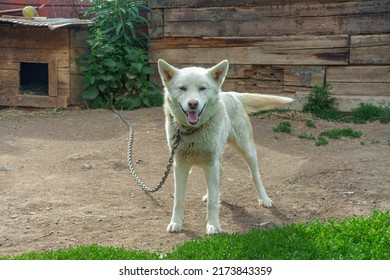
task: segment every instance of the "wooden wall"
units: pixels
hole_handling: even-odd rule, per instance
[[[305,0],[290,1],[286,0],[276,0],[272,1],[258,0],[239,1],[233,0],[222,1],[216,0],[149,0],[148,3],[153,12],[150,16],[151,23],[149,34],[152,39],[149,51],[150,61],[154,67],[159,57],[177,65],[198,65],[209,66],[225,59],[229,60],[231,67],[223,89],[230,90],[278,94],[295,97],[299,101],[294,105],[299,109],[313,86],[329,81],[333,88],[332,92],[337,98],[340,110],[348,111],[362,102],[370,102],[390,106],[390,0],[376,1],[322,0],[321,1]],[[151,78],[156,82],[161,83],[156,75]]]
[[[84,35],[87,32],[82,29],[61,28],[52,30],[46,27],[36,27],[12,26],[3,23],[0,28],[0,106],[55,107],[66,107],[70,104],[81,104],[82,76],[78,71],[76,60],[80,54],[88,51]],[[48,63],[49,72],[49,91],[48,96],[36,95],[24,95],[20,94],[20,68],[22,62]]]

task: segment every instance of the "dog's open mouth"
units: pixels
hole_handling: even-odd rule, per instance
[[[187,116],[187,120],[189,124],[194,125],[196,125],[199,121],[201,115],[205,106],[204,106],[201,111],[194,110],[186,111],[182,108],[182,110],[185,114]]]

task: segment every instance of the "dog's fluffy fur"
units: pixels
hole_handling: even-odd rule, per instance
[[[202,199],[207,202],[207,219],[206,234],[212,234],[221,233],[219,218],[219,191],[222,168],[220,161],[226,143],[232,145],[244,159],[248,166],[257,191],[259,204],[269,208],[274,204],[268,196],[262,183],[258,168],[258,161],[252,129],[248,114],[278,107],[293,100],[289,98],[269,95],[229,92],[221,92],[221,88],[228,70],[228,61],[226,60],[209,69],[197,67],[191,67],[180,69],[173,67],[163,60],[158,60],[158,67],[165,90],[164,110],[166,117],[166,129],[168,144],[172,150],[174,135],[178,128],[181,132],[181,140],[174,156],[174,201],[172,218],[167,228],[168,232],[179,232],[182,228],[184,217],[184,201],[187,179],[192,166],[197,165],[204,169],[207,185],[207,193]]]

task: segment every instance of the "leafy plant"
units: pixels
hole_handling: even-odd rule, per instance
[[[359,107],[358,107],[352,110],[351,113],[350,119],[355,123],[365,123],[380,120],[380,122],[386,124],[390,122],[390,107],[379,107],[375,105],[371,104],[360,103]]]
[[[291,123],[289,122],[282,122],[284,121],[281,122],[275,127],[272,129],[276,132],[292,133],[290,132],[292,132]]]
[[[322,85],[317,85],[313,87],[313,88],[308,96],[308,102],[304,105],[303,110],[304,112],[308,112],[320,118],[330,120],[337,120],[343,117],[340,112],[338,112],[335,106],[335,99],[331,95],[331,84],[326,83]]]
[[[148,64],[148,59],[146,48],[148,37],[138,26],[145,26],[149,23],[140,13],[140,8],[148,10],[143,1],[137,1],[115,0],[111,1],[99,0],[93,0],[94,5],[86,11],[86,16],[96,18],[90,29],[89,42],[91,49],[89,53],[79,58],[80,70],[85,75],[83,99],[92,100],[92,108],[104,107],[109,108],[113,106],[133,109],[146,106],[148,107],[161,105],[163,100],[158,87],[148,80],[148,76],[153,74],[153,70]]]

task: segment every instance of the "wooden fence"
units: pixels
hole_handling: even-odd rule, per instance
[[[152,39],[149,50],[151,64],[155,67],[159,57],[179,66],[190,65],[208,66],[219,62],[224,59],[228,59],[231,65],[226,82],[223,87],[224,90],[278,94],[295,97],[298,101],[294,106],[299,109],[313,86],[327,82],[332,85],[332,92],[336,97],[341,111],[349,111],[362,102],[370,102],[386,106],[390,106],[390,1],[306,0],[289,1],[285,0],[276,0],[272,1],[258,0],[241,1],[233,0],[222,1],[218,0],[149,0],[148,4],[152,11],[150,18],[149,34]],[[151,78],[156,82],[160,83],[157,73]]]

